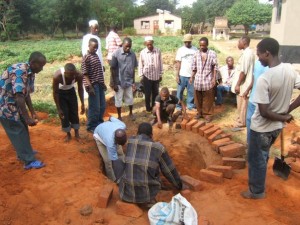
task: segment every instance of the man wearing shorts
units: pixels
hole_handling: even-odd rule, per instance
[[[132,112],[133,108],[133,91],[135,88],[135,69],[138,65],[135,53],[131,50],[132,42],[131,38],[124,38],[122,45],[122,47],[117,50],[113,53],[112,59],[110,64],[111,68],[111,82],[110,86],[114,89],[115,93],[115,105],[117,109],[118,115],[118,119],[122,121],[121,110],[123,99],[125,104],[129,106],[129,116],[131,120],[135,120],[135,117]]]

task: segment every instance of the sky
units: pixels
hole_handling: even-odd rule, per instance
[[[190,6],[195,2],[198,0],[180,0],[180,2],[177,6],[177,8],[185,6]],[[268,0],[258,0],[262,3],[270,2]],[[143,0],[138,0],[138,4],[141,4],[139,3]]]

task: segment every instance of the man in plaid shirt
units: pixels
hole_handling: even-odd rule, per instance
[[[196,119],[204,116],[206,122],[210,122],[212,120],[213,110],[214,104],[215,92],[214,88],[216,83],[216,74],[218,66],[217,65],[217,57],[216,53],[212,50],[208,49],[208,40],[205,36],[199,40],[200,50],[195,53],[192,65],[192,70],[193,72],[189,82],[193,83],[194,80],[194,99],[197,109],[198,113]]]
[[[163,145],[152,140],[152,126],[148,123],[141,123],[138,128],[138,132],[136,137],[129,138],[125,158],[125,168],[123,176],[120,181],[119,188],[120,197],[123,201],[135,203],[153,203],[155,197],[160,190],[161,186],[159,175],[160,171],[178,190],[182,190],[182,182],[178,173],[171,159]]]

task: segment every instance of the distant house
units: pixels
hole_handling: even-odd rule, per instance
[[[280,51],[281,61],[285,62],[294,63],[300,63],[300,31],[298,21],[299,23],[300,7],[300,0],[273,0],[273,9],[272,16],[271,31],[270,36],[274,38],[279,41],[280,47]]]
[[[181,30],[182,26],[182,19],[179,17],[172,14],[168,11],[164,10],[159,10],[158,8],[157,13],[159,14],[153,16],[141,17],[134,20],[134,27],[136,30],[137,34],[148,35],[159,34],[157,33],[166,34],[176,34],[176,32]]]

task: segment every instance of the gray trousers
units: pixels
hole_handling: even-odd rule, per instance
[[[30,141],[29,133],[27,124],[25,122],[21,117],[21,121],[15,121],[7,119],[1,118],[0,117],[0,122],[2,125],[5,131],[16,151],[16,153],[19,159],[25,163],[25,165],[26,165],[36,160],[35,156],[34,156],[32,147]]]
[[[109,179],[117,183],[119,182],[119,180],[123,173],[124,169],[124,153],[122,147],[119,145],[117,145],[117,149],[118,159],[114,161],[110,160],[108,156],[108,152],[105,145],[101,142],[95,138],[94,137],[95,140],[99,151],[104,163],[106,175]]]

